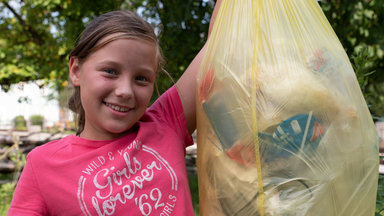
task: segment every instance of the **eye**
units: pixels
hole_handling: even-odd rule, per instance
[[[147,77],[143,76],[136,76],[135,80],[139,81],[140,82],[147,82],[149,79]]]
[[[108,74],[112,75],[116,75],[117,74],[116,70],[112,69],[104,69],[103,71],[107,73]]]

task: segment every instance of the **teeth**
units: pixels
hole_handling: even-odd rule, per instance
[[[106,104],[107,106],[117,111],[124,112],[130,111],[129,110],[129,108],[117,106],[118,105],[114,105],[107,103]]]

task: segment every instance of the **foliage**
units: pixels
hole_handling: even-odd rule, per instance
[[[24,117],[25,116],[19,115],[15,117],[14,120],[14,129],[17,130],[24,130],[28,129],[26,127],[26,121]]]
[[[13,195],[13,194],[15,187],[16,184],[14,183],[8,183],[0,185],[0,215],[6,215],[8,211]]]
[[[377,70],[370,71],[371,67],[369,65],[374,64],[374,57],[369,56],[369,52],[367,47],[364,47],[357,51],[357,53],[352,55],[351,60],[352,58],[352,63],[361,89],[369,108],[371,109],[373,119],[377,121],[383,121],[383,116],[384,112],[378,109],[384,108],[384,98],[383,94],[377,92],[384,92],[384,82],[380,85],[372,85],[371,81],[373,74],[377,73]]]
[[[363,78],[365,80],[362,86],[365,98],[374,117],[384,116],[384,37],[381,36],[384,34],[384,29],[382,25],[384,22],[384,1],[380,0],[350,0],[346,2],[338,0],[324,0],[320,3],[324,12],[346,51],[349,57],[361,55],[362,50],[366,50],[365,58],[370,59],[369,63],[364,65],[364,71],[369,73],[356,73],[359,79]],[[376,71],[374,74],[368,74],[372,71]]]
[[[87,23],[99,14],[116,9],[128,9],[136,11],[151,23],[159,34],[160,41],[167,63],[165,68],[176,81],[205,42],[206,38],[213,1],[203,0],[188,0],[182,1],[158,0],[109,0],[105,1],[95,0],[76,1],[68,0],[32,0],[28,1],[0,0],[0,33],[0,84],[3,90],[8,90],[11,84],[23,81],[44,79],[43,85],[54,82],[56,88],[61,89],[68,85],[67,77],[68,73],[67,57],[70,50],[79,34]],[[357,74],[358,78],[364,77],[363,92],[372,113],[375,117],[384,116],[384,41],[382,24],[384,15],[384,1],[378,0],[351,0],[346,4],[339,0],[324,0],[319,3],[349,56],[358,56],[361,49],[366,51],[366,58],[373,60],[368,64],[363,66],[365,71],[377,71],[372,74],[367,73]],[[157,83],[161,93],[171,85],[172,81],[166,76],[160,76]]]
[[[369,57],[368,49],[365,47],[360,50],[356,55],[351,57],[353,61],[352,64],[358,80],[361,89],[364,94],[366,92],[369,79],[369,76],[375,72],[376,71],[368,71],[369,67],[368,65],[372,63],[372,58]]]
[[[0,156],[0,158],[4,158],[8,157],[10,160],[14,162],[15,166],[15,170],[13,174],[12,180],[13,181],[8,183],[2,184],[0,186],[0,215],[6,215],[7,213],[13,196],[14,190],[22,169],[26,163],[26,158],[25,154],[19,149],[20,140],[16,137],[14,137],[14,144],[10,147],[3,153]]]
[[[30,121],[32,125],[38,125],[42,127],[43,127],[44,120],[44,116],[40,115],[34,115],[30,116]]]
[[[89,20],[102,13],[111,10],[118,9],[123,1],[121,0],[108,0],[100,1],[86,0],[82,1],[62,0],[32,0],[26,1],[0,0],[0,42],[0,83],[3,90],[8,90],[11,84],[23,81],[36,80],[45,80],[45,84],[51,82],[56,83],[56,87],[60,88],[66,85],[67,75],[67,60],[68,54],[77,37]]]
[[[31,80],[44,80],[43,86],[52,82],[58,90],[68,85],[67,57],[77,37],[87,23],[96,16],[107,11],[118,9],[128,9],[135,10],[153,24],[160,34],[159,38],[164,51],[167,62],[166,70],[171,72],[171,77],[178,78],[204,43],[209,23],[210,14],[213,5],[208,1],[198,0],[175,1],[165,0],[161,1],[149,0],[137,0],[131,1],[117,0],[97,1],[91,0],[80,1],[62,0],[36,0],[24,1],[0,0],[0,26],[0,84],[3,90],[7,91],[11,84]],[[157,83],[161,92],[168,88],[172,82],[165,76],[159,79]]]

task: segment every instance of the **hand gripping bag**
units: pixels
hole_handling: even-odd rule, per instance
[[[352,67],[344,50],[318,4],[316,0],[223,0],[207,46],[207,50],[200,68],[197,81],[198,157],[198,172],[201,215],[248,215],[359,216],[374,215],[377,186],[378,168],[378,141],[375,128]]]

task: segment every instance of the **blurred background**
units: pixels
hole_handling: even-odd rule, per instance
[[[214,4],[213,0],[85,0],[81,1],[63,0],[0,0],[0,215],[6,215],[14,188],[25,161],[25,155],[36,146],[74,132],[75,128],[73,115],[66,107],[73,88],[68,80],[68,55],[81,31],[94,17],[111,10],[124,9],[134,10],[153,25],[158,35],[167,62],[165,67],[175,82],[203,45],[206,39],[210,17]],[[356,76],[380,135],[381,153],[384,149],[384,27],[384,0],[324,0],[319,3],[345,49],[356,72]],[[196,146],[188,148],[186,160],[190,176],[190,184],[196,213],[198,216],[198,189],[195,163]],[[384,182],[382,174],[379,179],[379,183],[376,215],[384,215]],[[167,75],[161,75],[157,82],[159,93],[154,93],[153,101],[166,89],[174,83]]]

